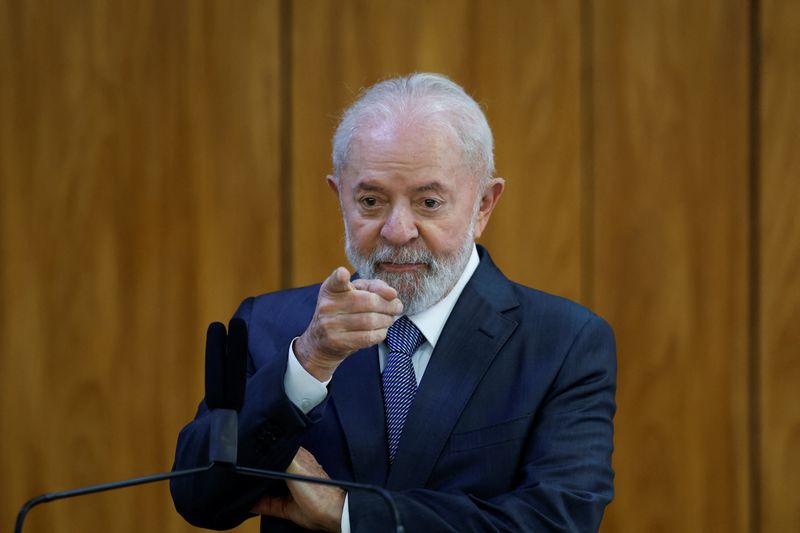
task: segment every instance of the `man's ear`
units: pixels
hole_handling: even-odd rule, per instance
[[[332,175],[327,175],[326,180],[331,190],[339,196],[339,181],[338,176]]]
[[[487,225],[492,212],[504,190],[505,184],[505,179],[498,177],[491,179],[485,187],[481,198],[474,230],[474,239],[479,238]]]

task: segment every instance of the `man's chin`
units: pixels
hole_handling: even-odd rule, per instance
[[[393,271],[378,269],[375,272],[375,278],[382,280],[397,291],[400,299],[405,304],[407,300],[415,300],[419,290],[426,281],[427,270]]]
[[[411,292],[423,282],[428,270],[390,271],[379,269],[375,271],[375,277],[385,282],[392,287],[396,289],[399,293],[404,294]]]

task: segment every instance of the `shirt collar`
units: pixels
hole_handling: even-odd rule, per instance
[[[465,268],[455,285],[443,299],[427,309],[408,317],[417,327],[431,346],[435,347],[439,337],[460,295],[479,264],[479,259],[476,247],[473,243],[471,255]]]

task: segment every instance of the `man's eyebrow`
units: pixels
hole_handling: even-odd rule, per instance
[[[356,185],[355,189],[364,191],[373,192],[384,192],[385,189],[379,185],[366,182],[361,182]]]
[[[415,191],[418,192],[427,192],[431,191],[436,192],[440,192],[447,189],[447,188],[437,181],[432,182],[416,188]]]
[[[439,192],[447,190],[447,187],[437,181],[434,181],[415,188],[413,192]],[[363,181],[356,184],[355,189],[361,191],[384,193],[386,189],[383,186],[365,181]]]

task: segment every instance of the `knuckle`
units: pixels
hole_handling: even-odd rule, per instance
[[[370,308],[375,309],[380,309],[382,306],[383,298],[376,293],[370,292],[369,295],[369,300]]]
[[[359,329],[366,331],[369,331],[388,327],[387,321],[388,322],[392,321],[390,317],[381,313],[371,312],[363,315],[360,319]]]
[[[372,330],[378,327],[379,322],[378,316],[374,313],[370,313],[363,316],[362,322],[363,321],[361,330],[362,329],[366,331]]]
[[[371,293],[364,291],[353,292],[350,302],[350,306],[353,311],[358,312],[362,312],[370,308],[370,301]]]
[[[318,312],[323,311],[329,310],[333,306],[335,302],[330,296],[321,294],[317,302],[317,306],[316,307]]]
[[[367,346],[371,346],[379,343],[385,338],[386,330],[384,327],[379,329],[375,329],[365,332],[365,336],[364,341]]]
[[[394,320],[391,315],[383,314],[377,314],[375,324],[373,329],[386,329],[391,326]]]

